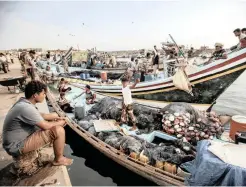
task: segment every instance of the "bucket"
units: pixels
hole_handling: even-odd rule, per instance
[[[86,78],[84,73],[81,73],[80,75],[81,79],[85,79]]]
[[[107,80],[107,72],[101,72],[101,79],[105,81]]]
[[[242,131],[246,132],[246,117],[244,116],[236,115],[231,118],[230,127],[230,135],[229,135],[231,139],[235,141],[235,135],[237,131]]]

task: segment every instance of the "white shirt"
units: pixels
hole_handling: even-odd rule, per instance
[[[125,106],[126,105],[132,104],[133,103],[132,98],[132,96],[131,91],[129,86],[126,86],[124,89],[122,86],[122,93]]]

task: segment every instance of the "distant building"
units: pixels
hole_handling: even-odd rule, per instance
[[[206,50],[210,48],[207,46],[202,46],[201,45],[200,50]]]

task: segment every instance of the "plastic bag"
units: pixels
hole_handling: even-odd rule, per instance
[[[191,89],[190,83],[187,76],[182,68],[178,68],[178,69],[173,77],[173,83],[175,86],[176,87],[181,90],[183,90],[189,93],[193,92],[192,91],[192,87]]]

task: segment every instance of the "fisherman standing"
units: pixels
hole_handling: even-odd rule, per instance
[[[130,120],[133,126],[130,130],[135,130],[137,129],[136,122],[137,124],[136,117],[134,115],[133,107],[132,105],[133,103],[131,89],[133,89],[137,86],[136,85],[141,81],[138,79],[137,78],[134,84],[130,86],[129,84],[129,80],[123,77],[121,81],[122,81],[122,95],[123,97],[122,106],[121,123],[125,123],[129,121]]]
[[[62,62],[64,69],[64,73],[69,73],[68,68],[68,63],[66,59],[65,60],[65,56],[62,56]]]
[[[136,65],[134,61],[134,57],[131,57],[131,60],[128,64],[128,68],[127,70],[128,74],[129,80],[130,82],[135,72],[135,67]]]
[[[47,61],[51,60],[50,59],[50,51],[48,51],[48,53],[46,55]]]
[[[35,65],[34,62],[35,55],[35,51],[31,50],[30,49],[29,54],[26,54],[25,59],[26,70],[28,74],[31,78],[31,80],[34,80],[35,79],[34,70]]]
[[[12,63],[14,63],[14,59],[13,54],[10,53],[10,59]]]
[[[159,68],[159,61],[160,55],[158,50],[156,46],[154,46],[154,50],[153,53],[154,51],[153,64],[154,76],[157,77],[157,71]]]
[[[149,68],[151,63],[151,54],[149,53],[147,53],[146,57],[142,62],[140,66],[139,64],[140,77],[140,81],[143,82],[145,81],[145,75],[149,74],[148,73]]]

